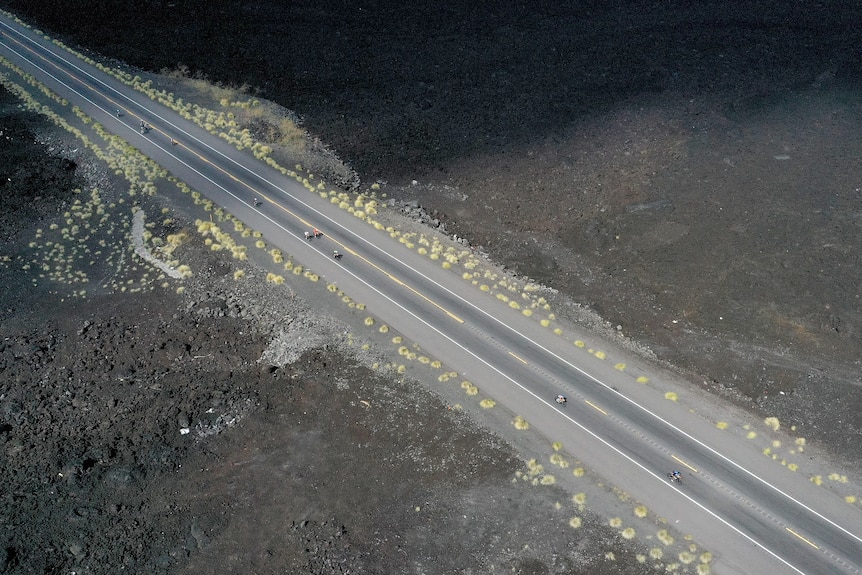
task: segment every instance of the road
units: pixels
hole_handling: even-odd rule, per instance
[[[572,447],[577,458],[716,553],[715,573],[862,574],[862,511],[773,462],[750,443],[741,442],[702,419],[665,400],[650,387],[633,384],[633,378],[582,352],[530,319],[440,268],[439,264],[410,251],[386,234],[373,228],[258,161],[17,24],[1,18],[0,53],[191,186],[263,234],[269,243],[293,255],[366,306],[378,317],[476,384],[487,394],[525,418],[539,432]],[[671,468],[682,468],[685,476],[681,485],[671,484],[664,475]],[[302,233],[316,226],[324,231],[324,238],[306,242]],[[568,404],[559,407],[552,399],[562,390],[569,398]],[[142,119],[154,127],[148,134],[141,134],[138,127]],[[334,248],[346,255],[338,261],[330,256]],[[254,196],[264,200],[259,207],[252,203]]]

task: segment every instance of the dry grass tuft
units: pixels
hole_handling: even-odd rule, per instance
[[[769,417],[764,420],[764,424],[770,428],[774,431],[778,431],[780,427],[780,423],[777,417]]]
[[[672,545],[674,541],[673,537],[669,534],[667,530],[663,529],[657,532],[657,538],[666,546]]]
[[[569,468],[569,462],[563,457],[559,453],[555,453],[550,456],[550,462],[553,464],[558,466],[562,468]]]

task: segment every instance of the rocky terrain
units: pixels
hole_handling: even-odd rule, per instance
[[[409,215],[446,229],[517,272],[560,290],[554,306],[564,316],[588,306],[667,365],[761,415],[777,416],[850,467],[862,462],[860,454],[860,221],[860,13],[849,3],[656,3],[505,7],[477,4],[463,7],[325,2],[38,2],[0,1],[69,41],[148,70],[185,67],[219,82],[242,85],[301,114],[305,128],[354,167],[364,190],[375,183]],[[0,273],[0,439],[5,490],[0,515],[0,570],[12,573],[162,572],[483,572],[640,573],[654,568],[635,559],[642,552],[586,511],[577,537],[546,514],[563,495],[510,483],[520,466],[513,448],[447,409],[444,398],[403,393],[404,380],[371,370],[302,297],[268,302],[269,289],[238,292],[225,263],[199,246],[188,257],[207,262],[182,295],[171,289],[132,294],[106,290],[70,302],[61,290],[5,264]],[[110,176],[43,142],[48,129],[4,97],[0,142],[0,218],[5,256],[27,253],[29,237],[65,210],[75,187],[111,187]],[[272,349],[274,317],[289,317],[299,326],[326,325],[328,336],[285,354]],[[383,415],[408,409],[419,427]],[[344,482],[341,468],[362,482]],[[441,452],[425,452],[442,437]]]

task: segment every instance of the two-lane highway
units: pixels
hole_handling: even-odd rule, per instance
[[[862,512],[769,461],[755,448],[721,433],[701,419],[665,401],[648,386],[626,385],[630,379],[576,349],[535,322],[441,269],[437,263],[411,252],[384,232],[380,232],[233,146],[11,21],[0,18],[0,51],[5,57],[215,202],[264,234],[268,242],[300,260],[365,304],[373,313],[479,386],[483,391],[522,416],[548,438],[561,439],[577,457],[662,516],[680,521],[676,525],[719,555],[716,571],[729,573],[862,573]],[[672,466],[686,470],[682,485],[670,484],[664,475]],[[302,235],[316,226],[324,231],[324,238],[307,241]],[[562,389],[571,399],[561,408],[552,399]],[[140,134],[140,120],[154,126],[150,133]],[[334,248],[346,255],[338,261],[330,256]],[[264,200],[260,207],[253,204],[255,196]]]

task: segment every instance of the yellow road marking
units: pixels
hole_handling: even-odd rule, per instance
[[[672,455],[672,458],[682,465],[686,467],[692,471],[692,472],[697,473],[697,469],[695,468],[683,461],[681,459],[674,455]]]
[[[514,353],[510,351],[508,353],[513,357],[520,361],[524,364],[528,364],[528,362]]]
[[[608,413],[594,404],[587,400],[585,400],[585,404],[586,403],[598,411],[605,415]]]
[[[232,173],[211,161],[199,153],[182,144],[171,136],[170,140],[172,144],[183,148],[196,156],[204,163],[225,175],[248,190],[256,193],[258,197],[279,208],[287,214],[307,227],[314,227],[311,223],[303,219],[297,214],[277,203],[266,195],[249,184],[240,180]],[[375,269],[401,286],[406,288],[440,310],[459,323],[464,323],[464,320],[416,289],[396,278],[340,242],[331,240],[345,251]],[[15,38],[11,37],[4,33],[7,38],[62,73],[77,80],[81,85],[88,85],[71,72],[62,69],[39,54],[33,49]],[[132,117],[144,120],[144,118],[138,116],[120,103],[106,96],[101,95],[110,103]],[[157,127],[150,127],[153,132],[166,135],[165,131]]]
[[[811,546],[816,549],[820,549],[819,548],[816,544],[797,533],[791,529],[786,527],[786,530],[801,540],[805,542]]]

